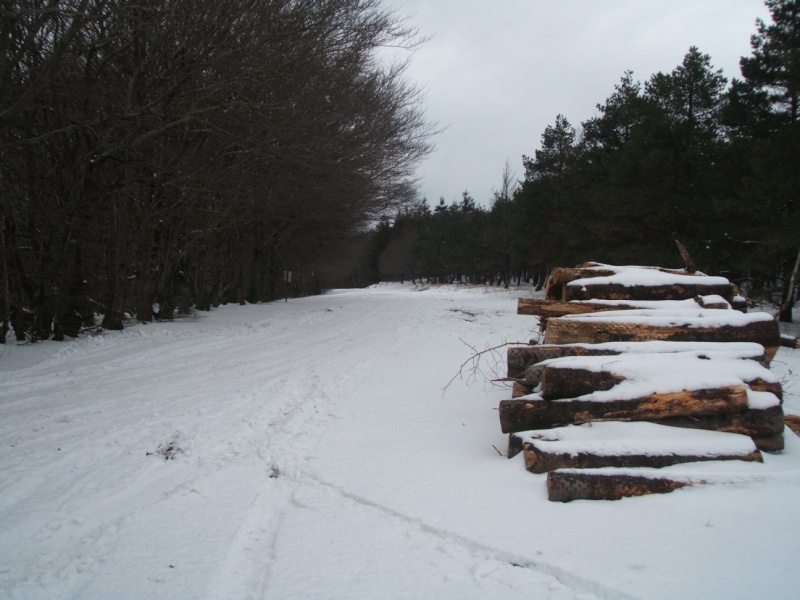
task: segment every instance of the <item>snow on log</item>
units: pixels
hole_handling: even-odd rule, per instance
[[[593,344],[615,341],[645,341],[650,340],[718,342],[756,342],[764,347],[768,362],[772,360],[779,346],[780,336],[777,322],[768,314],[763,312],[746,314],[731,310],[702,309],[693,311],[647,310],[617,311],[567,316],[549,319],[544,342],[548,345],[583,343]]]
[[[776,375],[767,368],[754,361],[716,355],[712,352],[677,352],[669,354],[624,354],[612,357],[600,356],[576,356],[551,359],[535,365],[542,369],[541,394],[546,399],[573,398],[599,401],[641,397],[656,393],[670,393],[696,389],[711,389],[746,384],[750,390],[771,393],[782,401],[782,387]]]
[[[717,356],[752,360],[767,364],[763,346],[755,343],[741,342],[735,343],[695,342],[645,341],[641,342],[611,342],[591,344],[541,345],[508,348],[507,354],[508,377],[523,378],[528,385],[538,385],[542,369],[531,371],[530,378],[527,369],[549,359],[570,356],[609,356],[627,353],[658,353],[693,352]]]
[[[525,430],[550,428],[558,426],[600,420],[649,421],[679,416],[696,418],[744,412],[748,407],[747,388],[743,384],[712,389],[698,389],[667,393],[655,393],[633,398],[598,400],[572,398],[568,399],[548,400],[536,395],[501,401],[499,407],[501,430],[507,434]]]
[[[711,277],[698,272],[690,273],[684,270],[672,270],[653,267],[633,267],[601,265],[588,269],[597,272],[614,271],[611,275],[595,275],[566,282],[563,286],[561,299],[565,301],[597,299],[620,300],[678,300],[691,299],[697,296],[721,296],[727,302],[733,301],[734,287],[725,277]]]
[[[564,468],[642,467],[659,468],[681,463],[714,460],[738,460],[763,462],[763,458],[750,437],[736,434],[676,428],[644,422],[598,422],[581,425],[514,433],[509,436],[509,458],[523,451],[526,469],[534,473],[541,473]]]
[[[734,296],[734,286],[724,277],[710,277],[698,272],[690,273],[684,269],[668,269],[657,267],[631,266],[617,266],[594,263],[585,266],[572,269],[557,268],[548,279],[546,286],[546,298],[564,301],[598,299],[623,300],[674,300],[689,299],[698,296],[720,295],[730,303]]]
[[[614,500],[657,493],[668,493],[681,488],[696,484],[688,479],[671,478],[666,475],[655,476],[642,474],[632,470],[626,474],[586,470],[560,470],[547,473],[548,500],[555,502],[568,502],[576,500]]]

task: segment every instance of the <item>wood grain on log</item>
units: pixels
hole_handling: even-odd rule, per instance
[[[519,298],[517,308],[517,314],[522,315],[538,316],[543,318],[558,317],[571,314],[583,314],[606,311],[635,309],[640,307],[628,304],[620,303],[609,304],[585,302],[565,302],[558,300]]]
[[[518,381],[513,384],[512,393],[512,398],[517,398],[531,394],[533,392],[533,388],[521,381]]]
[[[550,501],[559,502],[567,502],[580,499],[597,500],[618,500],[624,497],[631,497],[657,493],[668,493],[680,488],[694,485],[690,482],[685,480],[672,480],[668,476],[658,477],[651,477],[615,474],[607,474],[589,471],[584,472],[572,471],[553,471],[548,473],[547,479],[548,497]]]
[[[638,398],[599,402],[574,399],[564,400],[515,399],[501,401],[499,408],[501,430],[505,433],[547,428],[602,419],[613,420],[653,421],[676,417],[706,417],[744,412],[748,406],[746,385],[696,390],[665,394],[653,394]]]
[[[703,326],[701,322],[690,324],[664,325],[663,320],[657,317],[645,316],[639,317],[635,323],[609,319],[598,318],[572,319],[568,317],[549,319],[545,340],[545,345],[558,345],[580,343],[593,344],[616,341],[640,341],[655,340],[678,341],[733,342],[753,342],[761,344],[765,349],[767,361],[771,361],[777,351],[780,339],[777,322],[770,320],[751,321],[740,325]]]
[[[796,433],[800,433],[800,416],[796,415],[785,415],[784,419],[786,427],[787,427],[791,430]]]

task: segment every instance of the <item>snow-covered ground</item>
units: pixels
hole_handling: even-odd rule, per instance
[[[536,319],[515,315],[515,297],[526,292],[445,287],[421,290],[408,286],[388,285],[266,305],[220,307],[192,321],[144,325],[69,342],[0,347],[0,597],[25,599],[381,599],[768,598],[800,598],[800,438],[786,433],[786,450],[717,483],[659,495],[608,502],[550,503],[543,476],[525,472],[521,455],[508,461],[495,409],[511,392],[488,384],[468,370],[443,390],[473,350],[530,338]],[[800,351],[781,349],[772,367],[786,388],[786,412],[800,415]],[[488,371],[493,359],[485,357],[481,364]]]

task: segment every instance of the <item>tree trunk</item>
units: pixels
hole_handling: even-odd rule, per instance
[[[800,268],[800,251],[799,249],[794,266],[784,293],[784,299],[778,311],[778,316],[780,321],[790,323],[792,322],[793,307],[795,303],[795,289]]]
[[[5,344],[7,335],[10,329],[11,307],[11,295],[9,281],[9,262],[7,258],[7,251],[5,231],[6,225],[6,218],[3,216],[0,220],[0,269],[2,272],[2,280],[0,280],[0,284],[2,291],[2,304],[0,304],[0,310],[2,310],[2,314],[0,314],[0,344]]]

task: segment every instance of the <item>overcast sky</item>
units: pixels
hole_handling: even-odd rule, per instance
[[[433,206],[442,195],[449,204],[466,190],[481,204],[488,205],[493,191],[499,188],[504,165],[507,159],[518,180],[523,177],[521,155],[534,155],[543,131],[561,112],[575,126],[597,114],[596,105],[605,101],[626,70],[633,70],[635,80],[643,82],[656,72],[669,72],[679,65],[691,45],[697,46],[727,78],[739,76],[739,57],[750,55],[750,36],[755,33],[756,17],[769,21],[769,13],[762,0],[385,0],[386,6],[396,8],[421,35],[432,38],[413,55],[407,78],[426,90],[425,104],[427,117],[448,129],[435,137],[436,149],[419,168],[420,191]]]

